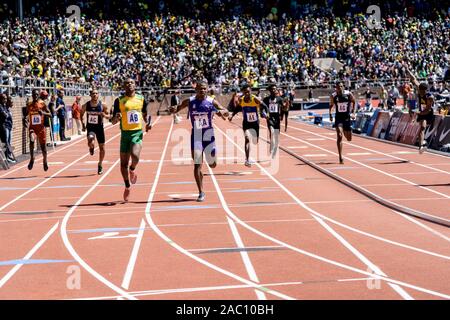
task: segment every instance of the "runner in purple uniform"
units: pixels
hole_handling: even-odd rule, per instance
[[[192,126],[191,137],[191,152],[194,163],[194,175],[197,185],[199,191],[198,202],[204,201],[205,197],[203,190],[203,175],[202,171],[203,155],[205,153],[206,160],[211,168],[215,168],[217,164],[214,130],[212,124],[213,114],[217,113],[222,119],[226,120],[229,114],[227,110],[215,99],[207,96],[208,84],[205,82],[198,82],[196,88],[196,95],[188,99],[186,99],[177,107],[175,106],[168,109],[172,113],[177,113],[187,107]]]

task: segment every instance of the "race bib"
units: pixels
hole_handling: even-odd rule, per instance
[[[272,104],[269,104],[269,109],[270,113],[278,113],[278,104],[274,103],[275,104],[270,103]]]
[[[338,103],[338,112],[347,112],[348,107],[348,103]]]
[[[32,115],[32,125],[38,125],[42,124],[41,115]]]
[[[91,124],[98,124],[98,118],[100,118],[96,115],[88,115],[88,123]]]
[[[127,114],[127,118],[128,124],[138,124],[140,122],[139,113],[136,111],[128,111]]]
[[[256,122],[257,120],[257,113],[255,112],[251,112],[247,113],[247,121],[250,122]]]
[[[199,129],[210,128],[209,119],[207,115],[201,115],[199,116],[195,116],[195,118],[194,119],[196,128]]]

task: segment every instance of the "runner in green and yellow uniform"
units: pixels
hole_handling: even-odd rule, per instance
[[[151,116],[147,117],[147,102],[142,95],[136,94],[135,90],[136,88],[134,79],[126,79],[124,83],[125,94],[115,100],[114,105],[112,123],[113,125],[120,121],[121,136],[120,147],[120,151],[121,173],[125,184],[125,188],[123,196],[124,201],[128,201],[130,193],[130,184],[135,184],[137,180],[137,176],[135,172],[136,167],[139,161],[140,153],[142,148],[143,130],[143,120],[146,124],[146,132],[151,128]],[[131,159],[131,164],[129,167],[130,157]]]

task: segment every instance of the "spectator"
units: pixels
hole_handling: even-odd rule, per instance
[[[0,141],[5,144],[5,155],[8,162],[12,163],[16,163],[16,161],[13,153],[11,141],[12,137],[13,120],[13,116],[11,110],[13,106],[13,102],[10,96],[6,96],[5,94],[0,94]]]
[[[80,116],[81,112],[81,108],[80,104],[81,98],[80,96],[76,96],[75,101],[72,106],[72,115],[77,127],[77,131],[78,135],[81,135],[82,133],[82,126]]]
[[[65,133],[65,128],[66,120],[65,122],[66,114],[66,109],[65,104],[63,100],[64,93],[61,89],[57,91],[57,96],[55,104],[55,110],[57,117],[59,121],[59,133],[60,141],[66,141],[70,140],[70,138],[66,138]]]

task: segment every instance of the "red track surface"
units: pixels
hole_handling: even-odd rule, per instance
[[[178,134],[190,128],[187,120],[173,126],[169,117],[161,118],[144,140],[137,186],[133,186],[129,204],[121,203],[123,185],[118,164],[119,135],[118,126],[106,130],[108,142],[103,176],[96,176],[97,151],[94,157],[89,156],[85,141],[72,143],[65,149],[59,149],[49,155],[50,169],[45,173],[39,160],[31,173],[24,165],[0,174],[1,199],[0,208],[0,299],[339,299],[450,299],[450,230],[442,226],[400,214],[369,199],[281,151],[278,170],[271,170],[265,156],[250,169],[243,166],[242,130],[238,129],[238,147],[224,137],[223,131],[230,137],[236,126],[218,119],[216,131],[220,159],[225,158],[213,172],[204,167],[206,199],[202,204],[195,201],[197,191],[190,162],[176,163],[173,158],[189,158],[189,153],[180,153]],[[448,218],[450,214],[450,158],[427,153],[420,155],[414,150],[355,137],[353,142],[344,146],[345,165],[338,165],[334,132],[291,121],[287,134],[281,136],[281,145],[341,176],[385,198],[407,207]],[[79,289],[70,286],[74,278],[79,270]],[[260,136],[267,136],[264,126]],[[225,155],[233,146],[234,153]]]

